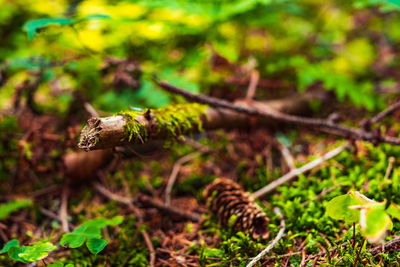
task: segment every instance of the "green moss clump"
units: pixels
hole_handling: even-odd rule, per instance
[[[126,117],[125,132],[126,136],[123,138],[128,138],[128,141],[131,141],[133,137],[138,138],[143,143],[146,141],[148,134],[147,135],[146,125],[136,120],[137,115],[143,115],[144,112],[140,111],[124,111],[126,112],[121,112],[116,115],[122,115]]]
[[[164,131],[167,133],[166,140],[166,144],[167,144],[178,137],[183,138],[183,135],[192,133],[195,129],[199,131],[203,131],[201,117],[202,115],[206,115],[206,110],[209,106],[195,103],[187,104],[170,105],[164,108],[153,110],[152,111],[155,117],[155,120],[158,126],[159,131]]]
[[[203,131],[201,117],[202,115],[206,115],[206,110],[209,106],[195,103],[188,104],[184,104],[170,105],[163,108],[150,110],[158,127],[156,134],[160,132],[166,132],[165,143],[168,146],[171,142],[177,138],[183,138],[183,135],[191,133],[195,131]],[[140,123],[135,117],[144,115],[146,111],[126,111],[116,114],[119,115],[125,116],[127,120],[125,127],[126,133],[126,137],[130,142],[134,136],[143,142],[147,141],[149,134],[144,123]]]

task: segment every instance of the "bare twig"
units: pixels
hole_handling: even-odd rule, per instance
[[[184,218],[197,222],[201,219],[200,215],[193,213],[187,213],[176,208],[168,206],[161,202],[149,197],[145,195],[141,195],[137,197],[137,201],[141,203],[155,208],[161,211]],[[133,206],[135,202],[133,199],[120,196],[120,195],[113,193],[106,188],[100,184],[96,183],[94,187],[97,191],[108,198],[129,206]]]
[[[171,192],[174,184],[178,175],[180,169],[183,164],[192,160],[200,154],[199,152],[194,152],[184,156],[179,159],[174,163],[172,171],[168,180],[168,181],[165,192],[165,201],[166,205],[170,206],[171,204]]]
[[[116,201],[126,205],[133,205],[133,199],[120,196],[117,194],[113,193],[99,183],[95,183],[94,186],[95,189],[100,193],[108,198]]]
[[[62,227],[64,232],[69,232],[68,218],[68,214],[67,210],[68,206],[68,194],[69,194],[67,185],[64,185],[61,196],[61,205],[59,213],[59,217],[61,221]]]
[[[400,139],[394,137],[377,135],[375,132],[371,132],[360,129],[340,125],[329,120],[309,118],[305,117],[291,115],[280,112],[271,108],[266,107],[261,110],[261,109],[249,106],[243,106],[231,103],[225,100],[200,94],[195,94],[183,89],[174,86],[164,81],[162,81],[157,84],[167,91],[184,96],[189,100],[200,103],[209,105],[213,107],[222,108],[231,110],[249,115],[267,118],[279,121],[303,126],[307,126],[317,128],[324,132],[357,140],[362,140],[377,143],[382,142],[396,145],[400,145]]]
[[[94,108],[89,102],[85,102],[84,105],[84,107],[89,114],[93,117],[99,117],[99,114],[98,113]]]
[[[282,177],[272,182],[266,186],[258,190],[251,195],[255,198],[258,198],[270,192],[275,189],[279,186],[291,180],[300,174],[310,170],[319,165],[325,161],[330,159],[338,155],[339,154],[348,147],[348,143],[345,144],[340,146],[320,157],[312,161],[297,169],[295,169],[282,176]]]
[[[292,171],[292,170],[296,169],[294,162],[293,156],[292,155],[289,150],[286,146],[286,145],[282,143],[282,142],[278,140],[280,139],[276,139],[276,142],[279,149],[281,153],[281,154],[290,170]]]
[[[174,163],[172,171],[168,180],[168,181],[165,192],[165,201],[166,205],[170,206],[171,204],[171,192],[174,184],[176,180],[180,169],[182,165],[192,160],[202,153],[209,151],[210,150],[206,147],[200,151],[191,153],[184,156],[179,159]]]
[[[247,91],[246,98],[244,99],[248,100],[252,100],[254,98],[257,86],[259,81],[259,76],[260,78],[259,72],[256,70],[252,70],[250,74],[250,82]]]
[[[389,179],[390,176],[393,169],[393,165],[395,161],[395,158],[393,157],[389,157],[389,163],[384,177],[384,181],[387,181],[385,180]]]
[[[147,247],[148,247],[150,254],[150,267],[154,267],[155,265],[155,258],[156,254],[152,243],[150,238],[148,234],[145,230],[142,230],[141,233],[145,241]]]
[[[285,231],[285,222],[279,209],[275,207],[274,212],[281,217],[281,222],[280,224],[281,228],[274,240],[261,252],[252,260],[248,263],[246,267],[252,267],[274,247],[282,237]]]
[[[46,209],[42,207],[40,207],[40,209],[41,213],[42,213],[48,217],[57,221],[61,222],[61,220],[59,216],[58,216],[54,213],[53,212]]]
[[[388,252],[395,251],[399,251],[400,247],[400,236],[398,236],[393,239],[387,242],[382,245],[379,245],[373,248],[368,250],[367,252],[373,254],[371,255],[376,255],[381,252],[385,251]]]
[[[382,119],[386,116],[390,115],[391,114],[398,109],[400,109],[400,101],[397,102],[393,104],[383,111],[379,113],[375,116],[369,120],[369,121],[371,125],[376,123]]]
[[[161,211],[184,218],[188,219],[195,222],[199,222],[201,220],[201,216],[195,213],[187,213],[183,211],[173,207],[165,205],[165,204],[160,201],[158,201],[145,195],[141,195],[138,197],[138,201],[146,205],[156,208]]]

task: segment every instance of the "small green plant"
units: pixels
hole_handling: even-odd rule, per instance
[[[0,250],[0,254],[7,253],[11,259],[25,263],[34,262],[43,259],[47,257],[49,252],[54,250],[58,247],[46,240],[39,240],[32,243],[28,246],[20,246],[18,240],[14,239],[5,244],[2,250]]]
[[[379,243],[383,241],[387,230],[391,230],[393,226],[390,216],[400,219],[400,208],[398,205],[391,203],[387,209],[386,206],[387,201],[377,202],[368,198],[359,192],[355,191],[351,191],[344,195],[338,196],[329,201],[326,208],[327,215],[336,220],[344,220],[346,224],[352,224],[359,222],[362,236],[367,239],[371,243]]]
[[[108,243],[109,242],[101,238],[101,229],[107,226],[116,226],[123,222],[123,216],[117,216],[111,219],[99,218],[87,221],[81,225],[76,228],[73,232],[64,234],[61,239],[60,242],[61,245],[71,248],[77,248],[82,246],[86,242],[87,247],[91,253],[96,255],[105,248]]]
[[[116,226],[122,223],[124,217],[120,216],[117,216],[111,219],[99,218],[87,221],[76,228],[73,232],[64,234],[61,238],[60,243],[63,247],[76,248],[82,246],[85,242],[88,249],[92,254],[96,255],[105,248],[109,241],[102,239],[101,230],[107,226]],[[27,263],[34,262],[46,258],[50,252],[56,250],[58,247],[49,240],[55,237],[52,236],[46,239],[39,239],[36,241],[31,243],[27,246],[20,246],[19,241],[14,239],[6,243],[0,251],[0,254],[7,253],[10,258],[16,261]],[[65,266],[63,265],[53,265],[56,266]]]

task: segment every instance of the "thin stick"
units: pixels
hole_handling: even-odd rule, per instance
[[[258,198],[270,192],[278,187],[283,184],[291,180],[300,174],[310,170],[319,165],[325,161],[330,159],[338,155],[339,154],[348,147],[348,143],[345,144],[340,146],[320,157],[312,161],[297,169],[291,171],[284,175],[280,178],[272,182],[266,186],[258,190],[251,195],[255,198]]]
[[[384,177],[384,181],[387,181],[385,180],[389,179],[391,173],[393,168],[393,163],[395,162],[395,158],[393,157],[389,157],[389,163]]]
[[[142,230],[141,233],[145,241],[147,247],[148,247],[150,254],[150,267],[154,267],[155,265],[155,258],[156,254],[152,243],[150,238],[148,234],[145,230]]]
[[[187,213],[179,209],[169,206],[166,205],[160,201],[158,201],[145,195],[142,195],[138,197],[138,201],[142,203],[158,209],[158,210],[163,211],[170,214],[178,216],[182,218],[188,219],[195,222],[199,222],[201,220],[201,216],[195,213]]]
[[[208,147],[204,146],[199,146],[199,151],[188,154],[184,156],[179,159],[174,163],[172,171],[168,180],[168,181],[165,192],[165,201],[166,205],[170,206],[171,204],[171,194],[173,186],[177,178],[179,171],[183,164],[184,164],[192,160],[199,155],[203,153],[209,152],[211,151]]]
[[[176,180],[180,169],[183,164],[192,160],[200,154],[199,152],[194,152],[184,156],[179,159],[174,163],[172,171],[168,180],[168,181],[165,192],[165,201],[166,205],[170,206],[171,204],[171,192],[174,184]]]
[[[356,140],[362,140],[372,142],[380,142],[400,145],[400,139],[388,136],[380,136],[373,132],[368,132],[361,129],[349,127],[337,124],[329,120],[320,119],[316,119],[286,114],[270,108],[264,108],[263,110],[253,107],[240,106],[224,100],[200,94],[194,94],[186,90],[174,86],[162,80],[158,85],[169,92],[181,95],[189,100],[200,103],[209,105],[215,107],[227,109],[246,114],[275,120],[298,125],[305,126],[315,127],[326,133],[341,136],[348,138],[350,137]]]
[[[279,209],[275,207],[274,212],[281,217],[281,222],[280,224],[281,228],[274,240],[261,252],[251,261],[245,266],[248,267],[252,267],[274,247],[282,237],[285,231],[285,222],[283,217]]]
[[[375,255],[383,251],[383,250],[386,251],[390,252],[391,251],[399,251],[400,245],[400,236],[399,236],[387,242],[382,245],[379,245],[367,251],[373,255]]]
[[[59,217],[62,225],[63,231],[67,233],[69,232],[68,218],[68,214],[67,210],[68,206],[68,194],[69,194],[67,185],[64,185],[61,196],[61,205],[59,213]]]
[[[250,82],[247,91],[246,98],[244,99],[248,100],[252,100],[254,98],[257,86],[259,81],[259,76],[260,78],[259,72],[256,70],[252,70],[250,76]]]
[[[61,220],[59,216],[58,216],[54,213],[42,207],[40,207],[40,209],[41,213],[42,213],[48,217],[60,222],[61,222]]]
[[[369,120],[370,124],[374,124],[381,120],[382,119],[386,116],[387,116],[391,114],[395,111],[400,108],[400,101],[397,102],[393,104],[383,111],[379,113],[375,116]]]
[[[100,184],[99,183],[95,183],[94,186],[95,189],[100,193],[108,198],[116,201],[126,205],[133,205],[133,199],[120,196],[117,194],[113,193]]]
[[[85,102],[84,105],[84,107],[89,114],[93,117],[99,117],[99,114],[98,113],[94,108],[89,102]]]
[[[282,143],[279,139],[275,139],[277,140],[277,144],[282,156],[284,159],[286,163],[290,170],[291,171],[295,169],[296,169],[294,162],[293,156],[291,154],[289,150],[286,146],[286,145]]]
[[[140,202],[147,205],[170,214],[171,214],[197,222],[200,221],[201,217],[200,215],[193,213],[187,213],[176,208],[168,206],[161,202],[153,199],[145,195],[141,195],[137,198],[139,203]],[[94,188],[100,193],[108,198],[129,206],[133,206],[135,201],[133,199],[120,196],[117,194],[113,193],[103,186],[101,184],[95,183]]]

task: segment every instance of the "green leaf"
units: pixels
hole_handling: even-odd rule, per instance
[[[18,255],[23,252],[24,252],[25,248],[26,247],[10,247],[8,251],[8,254],[11,259],[22,262],[26,263],[27,261]]]
[[[2,254],[8,252],[8,250],[12,247],[19,247],[19,243],[18,240],[14,239],[12,240],[11,240],[4,245],[3,249],[0,250],[0,254]]]
[[[27,33],[30,40],[33,40],[34,36],[34,35],[39,29],[44,28],[50,25],[60,25],[58,26],[69,25],[75,22],[73,21],[75,20],[68,18],[47,18],[43,19],[40,19],[28,21],[28,22],[24,24],[23,28]]]
[[[350,191],[349,193],[334,198],[328,202],[326,209],[327,215],[334,219],[339,220],[344,220],[346,224],[354,223],[359,221],[360,215],[360,211],[355,209],[349,209],[349,206],[353,206],[360,205],[367,203],[374,202],[358,192],[354,191]]]
[[[400,206],[397,205],[392,203],[388,208],[387,210],[386,210],[388,214],[397,219],[400,220]]]
[[[89,226],[88,228],[87,226],[83,233],[87,238],[100,238],[101,236],[101,228],[105,227],[103,226]]]
[[[11,213],[15,211],[23,208],[28,207],[32,205],[32,200],[30,199],[23,199],[21,200],[17,200],[8,202],[0,205],[0,220],[6,219]]]
[[[116,226],[122,223],[124,219],[124,217],[122,216],[116,216],[113,218],[108,220],[108,224],[111,226]]]
[[[102,224],[96,225],[92,225],[92,221],[90,224],[83,224],[75,229],[72,233],[75,234],[83,234],[84,236],[89,238],[94,237],[101,237],[101,228],[105,226],[100,225]]]
[[[385,211],[381,204],[386,202],[381,202],[383,203],[365,205],[361,211],[360,222],[361,232],[364,237],[371,243],[379,243],[383,241],[387,230],[391,230],[393,225],[389,215]]]
[[[104,247],[108,244],[108,241],[98,238],[91,238],[87,240],[86,245],[89,250],[91,253],[96,255],[101,251],[105,248]]]
[[[100,229],[106,226],[107,226],[107,219],[100,217],[102,218],[98,218],[90,220],[89,220],[83,223],[82,226],[86,226],[86,228],[96,228]]]
[[[85,241],[86,238],[85,235],[81,234],[69,233],[65,234],[61,237],[60,243],[63,247],[64,246],[68,243],[68,247],[71,248],[76,248],[82,246]]]
[[[33,243],[29,246],[23,246],[22,248],[22,252],[21,252],[17,255],[23,259],[28,262],[32,262],[40,260],[45,258],[48,256],[48,252],[56,249],[57,247],[53,244],[50,242],[46,242],[41,241]]]

